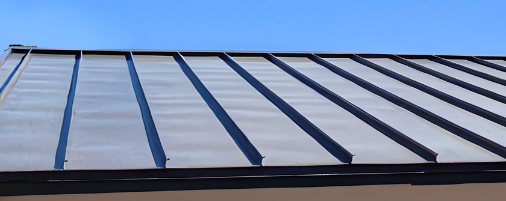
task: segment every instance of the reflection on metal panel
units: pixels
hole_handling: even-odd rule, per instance
[[[263,161],[263,165],[305,165],[328,164],[340,164],[342,163],[329,153],[268,100],[242,78],[231,68],[218,57],[185,57],[190,66],[208,89],[224,108],[234,121],[250,140],[264,157]],[[240,58],[238,62],[245,65],[256,65],[253,63],[242,63]]]
[[[329,70],[305,58],[290,58],[289,65],[330,90],[346,99],[352,103],[416,141],[424,145],[438,153],[437,161],[440,162],[500,161],[504,159],[449,132],[388,101],[335,74]],[[280,59],[286,60],[284,57]]]
[[[473,75],[441,64],[431,61],[427,59],[407,59],[410,61],[439,72],[444,74],[449,75],[455,78],[486,89],[494,92],[501,95],[506,96],[506,87],[499,84]]]
[[[427,161],[391,140],[342,108],[331,102],[313,90],[289,75],[270,62],[262,58],[254,58],[256,65],[248,66],[244,66],[253,76],[297,110],[328,135],[354,155],[352,163],[381,163],[385,161],[389,163],[422,163]],[[290,64],[291,58],[282,59]]]
[[[479,64],[468,60],[460,59],[445,59],[447,60],[461,65],[472,69],[478,71],[497,77],[502,79],[506,79],[506,72],[505,72]]]
[[[437,78],[408,67],[389,59],[368,59],[371,61],[383,67],[393,71],[407,77],[422,83],[450,95],[472,104],[473,104],[487,110],[506,117],[506,105],[503,104],[494,100],[449,83]]]
[[[3,105],[0,109],[0,171],[19,171],[42,170],[52,170],[61,127],[72,75],[74,62],[75,62],[74,56],[56,55],[33,55],[30,61],[8,95]],[[18,64],[21,55],[15,53],[7,61],[2,68],[9,68]]]
[[[171,168],[214,167],[223,167],[250,166],[250,163],[238,147],[214,114],[182,71],[180,67],[175,61],[173,57],[163,56],[146,56],[134,55],[136,69],[152,114],[161,141],[167,156],[170,160],[166,162],[166,167]]]
[[[79,75],[77,80],[73,119],[70,130],[67,151],[67,161],[64,169],[121,169],[154,168],[155,164],[148,143],[140,111],[132,85],[126,61],[124,56],[84,55],[80,66]]]
[[[377,86],[382,88],[423,108],[443,118],[469,130],[474,132],[495,142],[502,145],[506,145],[506,135],[503,134],[504,130],[504,127],[456,107],[436,98],[411,87],[405,85],[400,82],[362,65],[353,61],[350,59],[334,58],[326,59],[326,60],[362,78]]]

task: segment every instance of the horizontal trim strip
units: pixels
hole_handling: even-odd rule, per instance
[[[490,171],[497,171],[506,172],[506,162],[484,162],[480,163],[432,163],[410,164],[353,164],[337,165],[315,166],[282,166],[278,167],[264,166],[221,168],[165,168],[147,169],[125,170],[72,170],[50,171],[0,172],[0,183],[7,182],[36,181],[54,181],[58,180],[65,181],[79,180],[83,181],[100,180],[152,179],[160,179],[164,178],[168,179],[183,178],[207,178],[244,177],[267,176],[309,175],[338,174],[386,174],[390,173],[395,174],[403,172],[408,173],[419,173],[423,172],[428,173],[463,172]]]
[[[427,185],[457,184],[468,183],[493,183],[506,181],[506,172],[501,171],[499,172],[494,171],[492,172],[464,172],[430,173],[425,172],[415,173],[381,174],[345,175],[316,175],[304,176],[260,177],[211,178],[175,179],[152,179],[130,180],[109,180],[87,181],[56,181],[18,182],[0,183],[0,196],[29,195],[66,194],[100,193],[123,192],[167,191],[186,190],[191,190],[230,189],[273,188],[289,188],[343,186],[396,184]]]

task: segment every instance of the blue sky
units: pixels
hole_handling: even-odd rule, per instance
[[[401,0],[383,1],[299,1],[293,0],[267,1],[259,0],[251,1],[229,0],[203,1],[181,0],[177,1],[135,0],[74,0],[62,1],[54,0],[34,1],[0,0],[0,12],[2,16],[0,26],[0,47],[6,49],[9,44],[18,43],[42,47],[61,48],[132,49],[226,50],[312,51],[400,53],[485,54],[506,55],[506,1],[467,0],[455,1],[432,0],[412,1]]]

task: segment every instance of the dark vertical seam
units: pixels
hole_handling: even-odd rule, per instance
[[[167,159],[160,140],[158,133],[151,114],[151,111],[148,104],[135,68],[135,66],[132,52],[125,54],[132,83],[133,88],[140,108],[143,121],[148,141],[157,168],[165,168]]]
[[[73,68],[73,72],[72,76],[71,83],[67,99],[66,107],[65,107],[63,120],[60,135],[58,144],[55,156],[55,161],[54,168],[57,169],[63,170],[65,161],[68,138],[71,123],[72,119],[73,105],[74,100],[79,68],[82,56],[82,52],[75,55],[75,63]]]

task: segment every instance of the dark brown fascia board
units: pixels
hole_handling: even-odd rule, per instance
[[[183,190],[235,189],[266,188],[282,188],[338,186],[377,185],[402,184],[421,185],[440,185],[470,183],[493,183],[506,182],[506,171],[468,171],[464,172],[403,172],[392,174],[327,174],[305,175],[270,176],[236,177],[198,178],[183,178],[169,179],[165,178],[143,179],[130,179],[116,180],[112,179],[83,181],[79,180],[24,181],[0,182],[0,196],[34,195],[63,194],[101,193],[122,192],[170,191]]]
[[[84,180],[82,181],[117,179],[121,180],[128,179],[158,179],[163,178],[168,179],[185,178],[189,179],[194,178],[216,178],[239,177],[260,177],[280,176],[297,175],[301,176],[308,175],[339,175],[343,174],[350,175],[373,174],[421,173],[434,172],[444,173],[445,172],[465,172],[488,171],[501,171],[506,172],[506,162],[487,162],[483,163],[434,163],[412,164],[357,164],[337,165],[315,166],[280,166],[276,167],[256,166],[248,167],[218,168],[167,168],[145,169],[115,170],[59,170],[37,171],[22,171],[0,172],[0,183],[5,182],[23,181]]]

